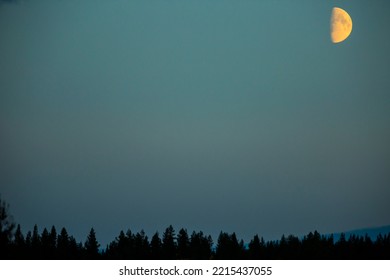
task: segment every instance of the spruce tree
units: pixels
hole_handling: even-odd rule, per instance
[[[40,259],[42,258],[41,253],[42,255],[41,246],[41,238],[38,231],[38,227],[35,223],[33,230],[31,241],[31,245],[32,255],[34,259]]]
[[[51,228],[50,234],[49,237],[49,248],[50,252],[49,252],[51,260],[52,259],[56,259],[58,254],[57,253],[57,232],[55,227],[54,224]]]
[[[50,235],[47,229],[45,227],[41,235],[41,242],[42,258],[45,259],[51,259],[50,244]]]
[[[100,245],[97,240],[95,231],[92,227],[90,231],[84,246],[86,251],[86,255],[88,259],[97,259],[99,256],[99,249]]]
[[[165,231],[163,235],[163,241],[162,239],[163,245],[162,243],[163,258],[165,259],[169,259],[171,260],[176,259],[176,247],[175,236],[175,232],[172,225],[170,225]]]
[[[211,236],[205,236],[202,231],[198,232],[198,233],[194,231],[191,235],[190,242],[190,258],[193,259],[197,260],[204,259],[210,259],[212,254],[212,240]]]
[[[157,231],[153,236],[150,243],[151,253],[151,258],[157,260],[161,259],[162,257],[162,242],[159,236],[159,234]]]
[[[13,259],[26,259],[25,253],[26,254],[25,250],[26,250],[25,244],[25,240],[22,232],[20,224],[18,224],[15,233],[15,235],[13,243],[13,251],[14,249],[13,255]]]
[[[65,228],[62,228],[60,233],[57,238],[57,246],[58,258],[61,259],[69,259],[70,255],[69,250],[69,237],[67,232]]]
[[[259,236],[256,234],[252,240],[250,242],[248,246],[248,255],[249,259],[256,260],[258,260],[262,258],[262,244],[261,244]]]
[[[217,242],[216,253],[216,258],[221,260],[225,259],[229,259],[231,258],[230,245],[230,238],[228,233],[224,232],[221,231],[218,238]]]
[[[177,236],[177,258],[180,259],[189,259],[190,257],[190,243],[187,231],[186,230],[182,228],[179,232]]]
[[[15,227],[15,225],[13,222],[12,218],[9,213],[9,205],[4,202],[6,201],[2,201],[1,196],[0,198],[0,259],[6,258],[9,257],[8,253],[9,254],[11,242],[13,238],[13,231]]]
[[[147,259],[149,258],[150,248],[148,238],[145,233],[144,230],[142,230],[134,236],[134,245],[135,255],[135,259],[143,259],[141,260]]]

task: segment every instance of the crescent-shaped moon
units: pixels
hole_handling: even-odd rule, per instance
[[[351,34],[352,30],[352,20],[349,14],[344,10],[340,8],[336,7],[335,6],[332,10],[331,18],[330,23],[330,31],[331,41],[334,43],[339,43],[345,40]]]

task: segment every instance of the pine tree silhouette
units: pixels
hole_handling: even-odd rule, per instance
[[[14,253],[13,251],[11,259],[25,259],[26,257],[26,246],[25,241],[21,228],[20,224],[18,224],[16,229],[14,238],[13,247]]]
[[[50,241],[50,235],[47,229],[45,227],[41,235],[41,244],[42,258],[45,259],[50,259],[52,258],[51,254]]]
[[[79,244],[73,236],[70,236],[69,239],[69,244],[67,252],[67,259],[82,259],[83,257],[84,250],[83,245],[80,241]]]
[[[213,242],[211,236],[205,236],[201,230],[198,234],[194,230],[191,235],[190,242],[190,253],[191,259],[201,260],[210,259],[212,256],[212,246]]]
[[[57,237],[57,246],[58,258],[61,259],[69,259],[70,257],[70,246],[69,237],[67,232],[65,228],[63,227],[61,230],[60,234]]]
[[[242,259],[243,257],[243,242],[238,242],[237,238],[235,233],[230,234],[223,232],[221,232],[219,236],[216,251],[216,258],[219,259],[225,259],[229,260],[234,259]]]
[[[98,259],[99,257],[99,249],[100,245],[97,240],[96,238],[96,234],[94,228],[91,228],[84,245],[87,259]]]
[[[0,259],[10,258],[10,249],[11,243],[13,236],[13,231],[15,227],[15,225],[13,222],[11,215],[9,213],[9,205],[4,202],[6,201],[2,201],[1,196],[0,197]]]
[[[25,238],[25,259],[33,259],[33,255],[31,243],[32,238],[32,234],[31,231],[28,231]]]
[[[260,241],[260,239],[258,235],[256,234],[250,242],[248,246],[248,258],[251,259],[255,260],[264,259],[264,240]]]
[[[166,259],[171,260],[176,259],[176,247],[175,236],[175,232],[172,225],[170,225],[165,231],[163,235],[162,244],[163,259]]]
[[[150,256],[150,246],[148,240],[148,238],[143,230],[142,230],[134,236],[134,243],[135,255],[135,259],[139,259],[144,260],[149,258]]]
[[[157,231],[153,236],[150,243],[151,253],[151,259],[158,260],[162,258],[162,242],[159,236],[159,234]]]
[[[336,259],[347,259],[347,251],[348,245],[346,240],[345,235],[344,233],[341,233],[339,240],[336,242],[335,247],[335,255]]]
[[[188,235],[187,230],[181,228],[177,236],[177,258],[180,259],[189,259],[190,257],[190,241]]]
[[[49,236],[48,244],[49,248],[49,255],[51,259],[55,259],[58,257],[57,248],[57,232],[55,227],[54,224],[51,228]]]
[[[40,250],[41,248],[41,238],[38,231],[38,226],[35,224],[33,229],[31,241],[31,250],[34,257],[34,259],[42,259],[42,251]]]

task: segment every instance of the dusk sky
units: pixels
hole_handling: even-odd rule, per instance
[[[144,231],[149,235],[172,224],[177,231],[182,227],[211,234],[215,240],[220,231],[235,232],[247,242],[257,233],[267,239],[279,238],[283,233],[301,235],[316,230],[325,233],[390,224],[390,1],[195,0],[82,0],[29,0],[9,1],[1,0],[0,5],[0,195],[8,202],[15,221],[25,232],[37,224],[40,230],[55,224],[58,230],[63,226],[80,241],[84,241],[91,227],[95,228],[99,241],[103,244],[113,240],[121,230]],[[353,32],[343,43],[332,44],[329,33],[330,19],[333,6],[344,8],[353,20]]]

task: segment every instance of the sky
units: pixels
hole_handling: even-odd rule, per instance
[[[64,227],[80,241],[84,241],[91,227],[95,228],[100,243],[105,244],[117,237],[120,230],[145,231],[150,236],[172,224],[177,231],[182,227],[211,234],[215,241],[219,231],[234,232],[247,242],[257,233],[267,239],[277,239],[283,234],[303,235],[315,230],[326,233],[390,224],[390,31],[390,1],[188,0],[150,0],[20,1],[4,0],[0,2],[0,195],[8,202],[15,221],[27,232],[36,224],[41,231],[44,227]],[[343,43],[332,44],[329,32],[331,11],[334,6],[346,9],[353,21],[353,32]]]

